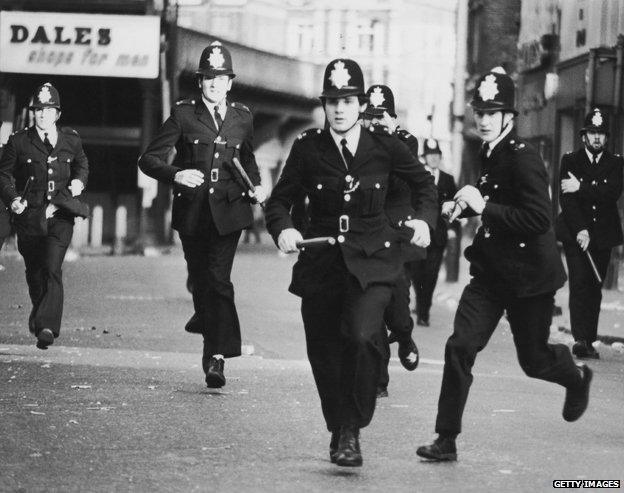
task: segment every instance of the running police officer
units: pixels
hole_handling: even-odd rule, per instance
[[[477,131],[483,141],[481,174],[476,186],[464,186],[455,196],[455,200],[443,204],[443,214],[465,209],[465,216],[481,216],[482,225],[465,253],[469,261],[472,278],[461,295],[454,322],[454,331],[446,343],[445,362],[436,423],[437,439],[430,445],[419,447],[416,454],[432,461],[457,460],[455,440],[461,429],[462,417],[472,379],[471,370],[478,352],[484,348],[502,316],[506,310],[521,367],[528,376],[559,384],[567,388],[562,417],[567,421],[577,420],[587,408],[592,371],[584,365],[576,367],[567,345],[548,343],[555,291],[565,283],[565,275],[551,224],[551,207],[546,169],[537,151],[513,134],[513,120],[516,115],[514,83],[501,67],[497,67],[478,81],[472,101]]]
[[[77,199],[86,185],[88,174],[88,162],[79,137],[75,130],[65,127],[58,127],[57,122],[61,114],[59,93],[53,85],[45,83],[36,90],[31,107],[34,112],[35,124],[12,135],[3,150],[0,160],[0,191],[3,201],[8,204],[13,214],[13,224],[17,234],[18,250],[25,260],[26,278],[33,307],[29,319],[29,329],[37,338],[37,348],[46,349],[59,336],[63,309],[62,263],[73,234],[74,217],[79,216],[88,217],[88,207]]]
[[[139,166],[144,173],[164,183],[173,185],[172,227],[179,232],[188,269],[194,307],[194,314],[184,328],[189,332],[202,334],[204,341],[202,364],[208,388],[219,388],[225,385],[224,359],[241,355],[241,338],[239,321],[234,300],[234,290],[230,277],[235,253],[242,230],[251,225],[253,218],[250,203],[251,196],[262,203],[265,198],[252,148],[253,129],[252,116],[248,108],[242,104],[228,101],[227,96],[235,76],[230,51],[216,40],[203,50],[197,72],[197,83],[201,93],[196,98],[180,101],[172,109],[171,113],[139,160]],[[237,158],[255,186],[255,191],[250,193],[232,163]],[[177,151],[176,161],[170,165],[169,155],[174,147]]]
[[[602,293],[602,282],[597,280],[590,262],[593,261],[601,280],[605,278],[612,247],[622,244],[623,237],[617,202],[622,192],[623,174],[623,158],[610,152],[605,148],[608,135],[608,116],[596,107],[587,114],[584,126],[580,131],[583,146],[575,152],[569,152],[562,157],[560,170],[561,190],[560,200],[561,212],[557,222],[557,233],[564,246],[569,275],[569,306],[572,335],[575,341],[572,351],[579,358],[598,358],[599,354],[591,344],[596,340]]]
[[[431,244],[427,247],[425,259],[408,263],[408,268],[413,282],[416,295],[416,306],[417,324],[428,328],[430,320],[430,309],[432,305],[432,300],[444,254],[448,238],[448,222],[440,215],[431,239]],[[433,175],[438,191],[438,200],[441,208],[443,203],[452,200],[457,190],[453,176],[440,169],[442,152],[436,139],[429,138],[424,141],[424,152],[425,166]],[[457,229],[459,223],[455,221],[451,227]]]
[[[364,82],[360,66],[351,59],[335,59],[325,69],[322,98],[329,129],[305,131],[294,143],[280,178],[266,206],[267,227],[281,251],[289,253],[297,251],[302,235],[293,226],[290,214],[291,206],[303,195],[309,196],[309,224],[306,237],[333,236],[338,244],[326,248],[302,250],[294,267],[290,291],[302,298],[302,312],[308,353],[328,430],[332,433],[330,444],[330,460],[341,466],[362,466],[362,457],[359,444],[359,430],[370,423],[375,409],[376,391],[383,354],[384,323],[383,313],[390,300],[393,285],[403,268],[401,233],[390,225],[384,210],[390,172],[396,174],[410,185],[420,204],[416,217],[405,224],[413,229],[408,236],[414,244],[424,247],[429,244],[429,228],[436,220],[436,194],[431,175],[417,163],[406,146],[386,131],[378,128],[366,131],[358,122],[359,114],[366,109]]]
[[[384,314],[384,322],[391,333],[390,342],[399,341],[398,355],[402,365],[409,371],[415,370],[419,361],[418,349],[412,337],[413,323],[409,306],[410,297],[408,276],[403,268],[393,288],[391,300]],[[395,135],[408,147],[413,157],[418,158],[418,139],[399,126],[396,121],[395,102],[393,93],[387,85],[372,85],[367,91],[368,104],[362,116],[363,126],[379,125]],[[405,221],[411,220],[415,215],[410,189],[407,183],[395,176],[391,176],[386,201],[386,213],[391,224],[397,228],[401,228]],[[380,378],[377,391],[377,397],[387,397],[389,380],[388,366],[390,358],[390,350],[388,344],[384,344],[386,351],[382,364]],[[405,262],[424,258],[426,250],[415,246],[404,248]]]

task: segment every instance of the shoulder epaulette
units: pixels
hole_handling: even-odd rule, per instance
[[[322,130],[319,128],[312,128],[307,130],[306,130],[299,134],[297,137],[298,140],[301,140],[307,137],[308,137],[321,134]]]
[[[237,102],[231,102],[230,105],[231,107],[251,113],[251,111],[248,107],[241,103]]]
[[[526,148],[526,145],[522,140],[518,139],[513,139],[509,141],[509,143],[512,149],[516,151],[522,150]]]
[[[28,127],[24,127],[23,129],[16,130],[16,131],[11,134],[14,135],[22,133],[28,130]]]
[[[568,151],[568,152],[564,154],[566,155],[571,155],[575,152],[573,151]]]
[[[391,131],[386,127],[382,125],[376,124],[371,124],[371,125],[367,127],[370,132],[375,134],[378,135],[383,135],[387,136],[392,135]]]
[[[60,128],[61,132],[65,133],[66,134],[79,136],[78,132],[74,129],[70,127],[66,127],[66,126]]]
[[[176,106],[187,105],[195,105],[196,101],[195,99],[182,99],[184,100],[180,100],[175,103]]]

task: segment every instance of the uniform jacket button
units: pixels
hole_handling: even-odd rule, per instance
[[[352,199],[351,198],[350,194],[345,194],[344,196],[344,200],[347,202],[348,202]]]
[[[52,169],[48,169],[48,174],[51,174],[49,175],[53,174],[53,170]]]
[[[342,235],[340,235],[337,237],[337,241],[340,243],[344,243],[345,239],[346,238]]]
[[[518,245],[522,248],[523,248],[527,245],[523,242]]]
[[[32,161],[33,160],[29,158],[28,160],[27,158],[27,163],[31,163]]]
[[[319,190],[321,190],[323,187],[323,185],[321,184],[317,184],[316,188]]]
[[[51,196],[49,194],[47,197],[47,200],[51,200]]]
[[[486,195],[483,197],[484,201],[487,201],[491,198],[487,195]]]
[[[211,194],[214,193],[214,188],[211,187],[209,190],[210,195]]]
[[[380,185],[379,183],[375,183],[375,187],[376,189],[380,189]]]
[[[193,143],[196,144],[198,144],[199,143],[198,139],[195,139]]]
[[[214,155],[215,158],[219,158],[219,152],[216,152]]]
[[[346,182],[351,182],[353,181],[353,177],[350,175],[346,175],[345,178]]]
[[[182,194],[180,193],[175,194],[178,196],[176,197],[181,197]]]
[[[391,244],[390,241],[386,241],[384,244],[385,247],[388,248],[389,248]]]

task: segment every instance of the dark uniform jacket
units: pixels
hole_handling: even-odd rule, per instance
[[[575,152],[569,152],[562,157],[560,173],[560,180],[569,178],[568,172],[572,173],[580,182],[580,189],[574,193],[560,193],[561,213],[557,221],[557,237],[566,245],[576,245],[576,237],[579,231],[586,229],[590,236],[590,247],[598,249],[608,249],[621,244],[623,240],[622,228],[617,206],[617,201],[622,193],[623,179],[623,167],[624,159],[605,150],[596,165],[592,164],[583,148]]]
[[[412,192],[409,185],[404,181],[395,175],[391,175],[389,185],[385,209],[391,223],[394,227],[401,228],[406,220],[410,220],[416,217],[415,210],[420,208],[420,204],[416,203],[412,198]],[[418,139],[404,129],[397,128],[395,135],[407,146],[415,160],[418,160]],[[426,258],[426,249],[412,245],[404,245],[405,261],[414,261]]]
[[[453,176],[441,170],[440,170],[437,184],[439,208],[440,212],[443,203],[452,200],[457,192],[457,188]],[[448,239],[448,224],[446,220],[440,216],[431,237],[431,247],[443,248],[446,246]],[[451,227],[456,227],[457,223],[456,221]]]
[[[433,226],[437,218],[437,198],[432,176],[417,162],[408,149],[398,138],[377,129],[362,131],[352,165],[348,171],[328,129],[306,131],[295,141],[280,178],[267,204],[265,212],[268,230],[276,242],[282,230],[293,227],[290,211],[292,205],[302,194],[309,197],[308,211],[310,223],[304,237],[331,236],[338,238],[338,246],[303,250],[294,268],[290,291],[302,297],[334,289],[343,282],[344,274],[339,268],[342,258],[348,272],[357,278],[363,289],[373,283],[394,284],[402,269],[402,243],[408,242],[414,232],[410,229],[403,232],[391,226],[385,210],[390,174],[394,173],[410,185],[420,204],[416,217]]]
[[[260,177],[252,148],[253,130],[252,114],[247,107],[239,103],[227,103],[227,110],[221,129],[217,130],[214,120],[200,96],[197,100],[182,100],[173,107],[170,115],[138,161],[140,169],[147,175],[167,184],[173,184],[173,194],[172,227],[182,234],[195,235],[212,220],[220,234],[225,235],[252,225],[253,217],[246,186],[232,164],[232,158],[237,157],[254,185],[260,185]],[[198,169],[204,173],[204,183],[198,187],[192,188],[173,183],[175,174],[182,169]],[[173,165],[169,164],[170,152],[174,146],[178,154]]]
[[[548,188],[548,176],[544,165],[537,151],[527,143],[510,133],[494,147],[489,158],[483,157],[481,175],[476,185],[487,203],[481,215],[482,224],[471,245],[465,250],[465,256],[471,262],[470,275],[483,279],[496,289],[511,296],[528,297],[555,291],[563,285],[566,279],[551,222],[551,204]]]
[[[0,247],[1,249],[3,239],[11,234],[10,215],[9,210],[2,200],[0,198]],[[0,146],[0,156],[1,156],[3,149],[2,143]]]
[[[26,198],[28,207],[22,214],[12,216],[17,233],[32,235],[45,235],[47,231],[47,223],[45,215],[47,205],[51,203],[57,206],[61,213],[71,217],[78,216],[87,217],[89,213],[88,206],[72,195],[68,187],[73,179],[80,179],[86,187],[88,175],[88,160],[83,150],[80,138],[75,130],[65,127],[59,128],[57,142],[50,156],[34,126],[17,132],[10,137],[0,157],[0,195],[5,204],[9,204],[22,193],[28,177],[33,175],[34,181]]]

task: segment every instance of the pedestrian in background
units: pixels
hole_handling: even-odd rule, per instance
[[[430,311],[433,296],[448,239],[448,232],[449,226],[447,220],[440,216],[431,237],[431,243],[426,250],[426,258],[408,263],[408,269],[416,296],[416,305],[417,325],[426,327],[430,326]],[[426,169],[433,175],[438,192],[438,201],[441,209],[443,203],[454,199],[457,188],[453,176],[440,169],[442,153],[437,140],[429,138],[424,141],[424,156]],[[454,222],[451,226],[457,232],[459,228],[459,222]]]
[[[47,82],[38,88],[33,98],[31,108],[34,112],[35,125],[12,134],[0,157],[0,194],[4,202],[10,205],[17,238],[18,250],[24,259],[32,309],[29,319],[29,329],[37,337],[37,348],[46,349],[59,336],[62,318],[64,297],[62,274],[62,264],[73,234],[74,217],[88,217],[88,207],[76,198],[83,192],[88,176],[88,160],[83,150],[81,140],[76,131],[67,127],[59,127],[57,123],[61,115],[60,97],[56,88]],[[25,187],[30,178],[31,184]],[[27,193],[21,196],[27,187]]]
[[[391,335],[385,342],[398,341],[398,354],[401,364],[409,371],[415,370],[419,362],[419,354],[417,346],[412,337],[413,323],[409,307],[410,297],[408,277],[404,267],[400,273],[394,285],[390,302],[384,313],[384,322]],[[414,158],[418,159],[418,140],[406,130],[400,127],[397,121],[394,94],[387,85],[372,85],[366,92],[368,104],[362,116],[362,122],[365,127],[376,125],[396,136],[407,146]],[[396,176],[391,176],[386,201],[385,210],[391,225],[399,230],[408,221],[416,216],[410,188],[408,184]],[[389,344],[384,343],[385,350],[377,392],[378,397],[388,397],[390,349]],[[412,245],[403,247],[404,263],[425,257],[425,249]],[[420,162],[414,165],[420,167]]]
[[[172,227],[179,232],[188,270],[188,285],[193,297],[194,313],[184,330],[203,335],[203,351],[202,364],[208,388],[219,388],[225,385],[224,358],[241,356],[241,338],[240,325],[234,299],[234,289],[230,278],[235,254],[242,229],[251,226],[253,219],[250,201],[263,202],[266,195],[260,184],[260,178],[252,147],[253,131],[252,114],[246,106],[226,99],[235,75],[229,50],[216,40],[202,52],[197,73],[197,84],[201,93],[196,98],[180,101],[172,109],[171,113],[138,161],[139,167],[145,174],[173,187]],[[234,159],[239,159],[243,168],[255,186],[255,191],[250,193],[232,163]],[[174,147],[178,152],[175,162],[171,163],[169,157]]]
[[[567,421],[576,421],[587,409],[592,372],[586,365],[576,366],[568,347],[562,344],[548,344],[555,292],[565,283],[565,275],[551,222],[552,206],[548,190],[548,176],[543,161],[536,150],[513,133],[513,120],[517,114],[515,106],[515,84],[502,68],[498,67],[480,78],[477,83],[472,101],[477,132],[483,141],[481,153],[481,173],[476,186],[467,185],[458,191],[454,200],[443,203],[442,212],[454,218],[461,209],[464,216],[481,216],[482,224],[464,255],[470,263],[471,280],[461,295],[454,321],[454,329],[445,346],[445,360],[435,428],[438,436],[432,444],[419,447],[416,454],[432,461],[457,460],[456,437],[461,431],[462,417],[473,377],[471,371],[477,355],[487,344],[505,311],[508,318],[520,365],[527,376],[559,384],[567,389],[562,417]]]
[[[0,252],[2,248],[7,237],[11,234],[10,213],[7,207],[0,197]],[[3,145],[0,141],[0,159],[3,151]],[[2,127],[2,123],[0,120],[0,128]],[[4,267],[0,265],[0,271]]]
[[[366,107],[364,80],[360,66],[351,59],[335,59],[326,66],[321,97],[329,128],[306,131],[295,141],[280,178],[266,206],[267,229],[283,253],[296,252],[303,235],[293,226],[290,208],[304,196],[308,196],[309,226],[306,231],[306,237],[330,236],[336,238],[338,244],[320,249],[303,249],[294,267],[290,291],[302,298],[301,308],[308,354],[327,427],[331,433],[330,460],[340,466],[357,467],[363,463],[359,440],[360,429],[366,427],[372,419],[376,402],[376,393],[384,349],[385,330],[383,315],[392,295],[392,287],[403,268],[401,232],[391,226],[385,211],[390,173],[394,173],[409,184],[420,205],[417,216],[404,224],[414,230],[408,234],[414,244],[425,248],[429,242],[429,228],[435,224],[437,207],[435,187],[431,175],[415,159],[405,145],[387,131],[376,126],[366,131],[358,122],[360,114]]]
[[[562,157],[560,169],[560,196],[561,212],[557,222],[557,234],[564,247],[569,276],[569,303],[571,330],[575,341],[572,350],[573,354],[579,358],[600,358],[592,344],[596,341],[602,294],[602,282],[607,272],[612,248],[623,243],[623,235],[617,202],[622,192],[624,159],[606,149],[608,134],[608,117],[597,107],[587,114],[581,131],[582,147],[574,152],[569,152]],[[594,263],[601,280],[597,279],[590,262]]]

